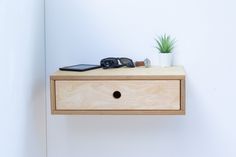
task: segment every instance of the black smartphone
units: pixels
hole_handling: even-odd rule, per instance
[[[99,65],[85,64],[79,64],[77,65],[68,66],[64,67],[58,69],[64,71],[77,71],[81,72],[90,70],[100,68],[102,67]]]

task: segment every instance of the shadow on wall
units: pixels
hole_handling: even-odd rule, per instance
[[[65,116],[53,116],[50,118],[62,118],[61,125],[65,126],[60,132],[60,134],[54,134],[54,136],[58,135],[61,137],[56,137],[58,146],[54,147],[59,147],[60,143],[66,143],[73,157],[79,152],[83,155],[91,153],[89,150],[95,148],[94,152],[98,151],[103,154],[110,155],[115,154],[128,156],[126,151],[121,152],[119,151],[129,149],[129,153],[133,152],[137,155],[142,156],[144,152],[150,152],[145,155],[153,156],[160,153],[160,154],[164,153],[168,157],[178,155],[190,156],[194,153],[200,150],[204,152],[209,152],[207,145],[209,144],[203,142],[202,139],[206,139],[210,140],[215,139],[214,135],[206,133],[205,130],[209,130],[209,126],[205,120],[205,116],[201,108],[202,103],[198,97],[194,97],[190,100],[188,100],[189,95],[199,95],[192,84],[191,78],[187,79],[187,112],[185,116],[168,116],[138,115],[124,115],[120,116],[114,115],[84,115],[80,116],[76,115],[72,116],[71,115]],[[191,149],[186,150],[183,146],[185,145],[189,145]],[[144,148],[143,142],[144,143],[148,145]],[[192,143],[188,143],[190,139],[192,139]]]

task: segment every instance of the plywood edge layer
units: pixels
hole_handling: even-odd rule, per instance
[[[54,80],[50,80],[50,93],[51,107],[51,111],[55,111],[56,109],[56,96],[55,93],[56,95],[55,90],[55,81]]]
[[[184,110],[168,111],[146,111],[148,110],[142,111],[143,110],[137,111],[129,111],[125,110],[119,111],[84,111],[72,110],[74,111],[66,110],[54,110],[53,112],[52,110],[52,114],[57,115],[89,115],[185,115],[185,111]]]
[[[185,79],[185,75],[179,75],[171,76],[173,75],[159,76],[158,75],[152,76],[145,76],[141,75],[135,76],[57,76],[51,75],[50,78],[52,80],[181,80]]]

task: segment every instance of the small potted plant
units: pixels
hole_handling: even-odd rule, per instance
[[[164,35],[160,36],[156,39],[154,40],[157,42],[157,46],[156,47],[159,51],[160,66],[164,67],[168,67],[172,66],[173,54],[172,50],[174,49],[175,39],[172,39],[168,34],[168,37],[165,33]]]

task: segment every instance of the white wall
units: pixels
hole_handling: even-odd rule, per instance
[[[45,85],[45,64],[44,41],[44,5],[43,0],[0,0],[0,70],[1,68],[0,77],[0,109],[0,157],[46,157],[46,138]]]
[[[149,57],[154,64],[158,64],[157,53],[154,48],[154,37],[165,32],[174,35],[178,41],[175,51],[175,63],[184,65],[187,73],[187,116],[51,116],[49,100],[47,106],[48,111],[47,115],[48,123],[47,127],[48,139],[48,157],[76,157],[80,156],[89,157],[128,157],[132,156],[139,157],[212,157],[236,157],[236,126],[235,119],[236,101],[235,96],[236,82],[235,63],[236,54],[235,50],[236,24],[235,18],[236,12],[235,8],[236,4],[234,0],[156,0],[101,0],[97,1],[91,0],[46,0],[47,32],[47,77],[61,66],[83,63],[98,63],[101,58],[112,56],[124,56],[139,60]]]

